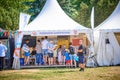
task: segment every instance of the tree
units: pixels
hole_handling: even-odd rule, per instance
[[[74,18],[78,16],[78,13],[76,9],[74,8],[78,5],[74,4],[72,4],[73,0],[58,0],[59,3],[61,7],[65,12],[67,15],[74,19]]]
[[[17,30],[18,29],[19,17],[19,12],[20,14],[19,10],[24,9],[24,7],[21,3],[22,1],[26,1],[24,0],[18,0],[20,1],[14,0],[0,0],[0,27],[6,30]]]
[[[28,7],[30,8],[27,9],[23,11],[31,15],[30,21],[32,21],[40,12],[44,5],[46,1],[47,0],[33,0],[35,1],[31,1],[23,2],[23,4]]]
[[[97,26],[106,19],[107,19],[108,15],[109,17],[111,13],[112,15],[112,13],[116,7],[118,3],[119,0],[100,0],[98,1],[97,2],[95,8],[95,26]]]

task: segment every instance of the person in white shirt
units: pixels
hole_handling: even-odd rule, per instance
[[[41,41],[42,47],[42,51],[44,62],[44,64],[47,64],[48,60],[47,62],[48,54],[48,43],[47,36],[45,36],[45,40],[43,37],[42,39],[42,43]]]
[[[49,65],[53,65],[53,56],[54,46],[53,41],[50,41],[48,45],[48,59],[49,63],[48,61]]]
[[[42,56],[43,58],[42,51],[42,46],[40,40],[38,40],[36,46],[36,61],[37,65],[41,65],[43,60],[41,59],[43,59]]]
[[[24,65],[28,65],[29,63],[30,52],[29,45],[28,47],[29,40],[26,40],[26,41],[25,45],[24,43],[22,49],[24,52]]]
[[[0,43],[0,71],[4,69],[4,59],[5,61],[4,57],[5,59],[5,54],[7,50],[7,47],[1,43],[3,42],[1,40]]]

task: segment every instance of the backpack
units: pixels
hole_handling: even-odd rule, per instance
[[[36,55],[36,50],[33,50],[31,54],[32,55]]]
[[[73,47],[69,47],[70,54],[74,54],[75,52]]]

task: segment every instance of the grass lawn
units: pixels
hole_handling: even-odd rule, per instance
[[[29,69],[13,70],[8,70],[0,71],[0,80],[120,80],[120,66],[113,66],[111,67],[104,67],[90,68],[86,68],[84,72],[80,72],[79,69],[80,68],[71,69],[73,68],[45,68],[33,69]]]

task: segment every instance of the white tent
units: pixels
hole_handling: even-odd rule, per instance
[[[114,32],[120,32],[120,2],[119,2],[113,13],[108,17],[105,21],[95,28],[94,36],[95,38],[94,37],[95,41],[95,50],[97,51],[95,51],[97,54],[97,61],[99,65],[100,66],[104,66],[115,65],[120,64],[120,46],[114,34]]]
[[[22,36],[25,34],[31,34],[33,36],[44,36],[65,35],[78,35],[80,33],[86,33],[88,38],[91,43],[92,41],[90,33],[91,35],[91,29],[85,27],[79,24],[66,15],[65,13],[60,6],[57,1],[58,0],[47,0],[46,3],[43,8],[39,15],[29,24],[22,30],[18,30],[19,32],[19,34],[15,36],[17,40],[15,44],[16,44],[16,48],[14,52],[14,57],[13,68],[18,69],[20,68],[20,65],[16,63],[19,63],[20,62],[19,59],[20,48],[22,41]]]
[[[45,5],[39,15],[29,24],[27,24],[29,25],[25,27],[22,31],[35,31],[36,37],[37,35],[41,36],[44,35],[42,36],[49,35],[75,35],[79,33],[89,33],[90,31],[91,30],[79,24],[73,20],[68,16],[67,16],[58,3],[57,0],[47,0]]]

